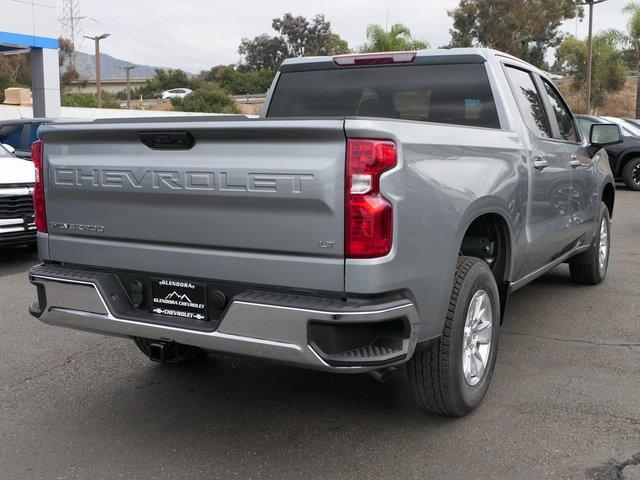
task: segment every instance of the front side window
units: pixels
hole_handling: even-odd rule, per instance
[[[584,135],[588,137],[590,133],[591,126],[597,123],[599,123],[598,122],[585,118],[578,118],[576,120],[580,127]]]
[[[547,80],[543,79],[543,83],[547,94],[554,114],[557,120],[560,132],[560,139],[573,142],[578,142],[578,138],[573,117],[561,96],[556,90]]]
[[[500,129],[500,124],[492,91],[484,64],[449,64],[445,65],[430,65],[384,66],[349,68],[337,68],[322,70],[283,72],[278,81],[269,108],[267,117],[341,117],[356,116],[377,117]]]
[[[551,131],[544,105],[530,73],[524,70],[518,68],[507,66],[506,71],[512,87],[520,112],[527,126],[537,135],[544,138],[552,138]]]

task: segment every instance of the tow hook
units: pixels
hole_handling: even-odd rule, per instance
[[[159,340],[149,344],[150,350],[149,356],[151,360],[158,362],[166,362],[171,360],[176,357],[177,349],[177,345],[175,341],[169,340]]]
[[[385,382],[393,376],[394,376],[397,371],[397,367],[386,367],[378,370],[370,371],[369,374],[375,379],[380,382]]]

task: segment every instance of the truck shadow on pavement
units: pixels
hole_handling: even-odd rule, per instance
[[[25,272],[25,266],[30,263],[34,265],[40,262],[39,261],[35,248],[27,247],[0,247],[0,277],[3,277]]]

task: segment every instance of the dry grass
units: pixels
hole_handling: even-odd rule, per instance
[[[599,115],[635,118],[637,79],[636,77],[628,77],[625,87],[621,91],[608,95],[604,106],[599,108],[596,113]],[[561,92],[574,113],[584,113],[585,107],[584,93],[580,94],[571,88],[571,79],[564,79],[555,82]]]

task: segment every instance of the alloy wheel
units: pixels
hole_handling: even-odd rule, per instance
[[[464,330],[462,354],[462,364],[465,381],[471,386],[477,385],[482,379],[488,363],[491,351],[493,322],[493,316],[491,300],[488,294],[483,289],[476,292],[471,301],[467,312]]]

